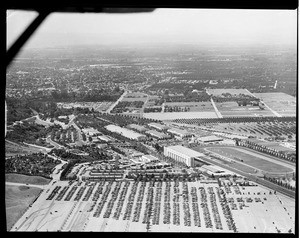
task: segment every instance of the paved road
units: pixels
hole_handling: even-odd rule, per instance
[[[140,116],[142,119],[143,115],[144,109],[149,99],[149,95],[147,93],[147,97],[146,100],[143,105],[140,111]]]
[[[124,92],[117,101],[113,104],[107,109],[106,113],[110,113],[113,108],[122,100],[127,93],[126,89]]]
[[[223,117],[217,108],[212,98],[211,97],[211,102],[215,110],[216,114],[218,118],[223,118]]]

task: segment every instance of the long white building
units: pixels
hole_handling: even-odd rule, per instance
[[[164,133],[156,131],[157,130],[149,130],[145,132],[147,134],[158,139],[163,139],[170,138],[170,136]]]
[[[201,153],[180,145],[178,145],[174,146],[164,147],[164,155],[168,157],[170,157],[176,160],[182,162],[186,164],[190,167],[194,167],[194,159],[197,158],[204,156],[206,156],[205,155]]]
[[[149,123],[148,126],[161,131],[164,130],[168,129],[169,128],[165,125],[157,123]]]
[[[105,126],[105,128],[110,131],[115,132],[124,136],[131,139],[136,140],[142,140],[146,139],[146,136],[135,132],[131,130],[114,125],[109,125]]]
[[[190,133],[184,130],[176,128],[173,128],[169,129],[166,131],[172,134],[181,138],[183,138],[191,135]]]

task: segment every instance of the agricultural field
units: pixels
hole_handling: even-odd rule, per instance
[[[275,123],[271,122],[262,122],[258,123],[254,122],[244,123],[222,123],[214,124],[213,129],[216,131],[241,135],[247,137],[251,136],[254,137],[265,139],[266,138],[279,136],[280,137],[295,139],[296,135],[296,123],[295,121],[293,122],[279,122]]]
[[[212,152],[231,159],[236,161],[238,163],[245,163],[246,165],[261,171],[264,173],[279,174],[291,173],[296,170],[294,166],[277,160],[273,160],[269,157],[264,156],[260,154],[239,148],[221,147],[213,147],[211,148],[206,148],[207,151]]]
[[[215,111],[213,106],[211,102],[209,101],[207,102],[168,102],[164,103],[164,111],[167,112],[185,112],[183,111],[192,112],[213,112]]]
[[[287,94],[283,93],[279,92],[281,93],[254,93],[255,96],[260,99],[269,107],[276,112],[282,116],[296,116],[296,98]]]
[[[12,227],[24,213],[28,208],[31,203],[35,200],[42,190],[42,189],[34,187],[22,186],[6,185],[5,188],[5,194],[6,216],[6,222],[7,230],[10,230]]]

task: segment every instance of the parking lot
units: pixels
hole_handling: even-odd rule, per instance
[[[251,206],[259,204],[268,210],[268,201],[274,202],[273,195],[255,194],[246,194],[249,187],[242,187],[226,182],[219,184],[214,180],[210,181],[183,182],[175,181],[156,182],[112,181],[86,182],[76,182],[60,181],[48,191],[44,191],[39,198],[33,205],[15,225],[11,230],[28,231],[42,230],[57,231],[76,231],[144,231],[163,232],[167,231],[202,232],[233,232],[243,230],[245,225],[237,221],[240,213],[245,215],[246,210],[253,212],[256,208]],[[289,206],[290,214],[293,208]],[[235,201],[242,198],[242,202]],[[259,231],[259,225],[256,230]],[[239,204],[247,204],[245,206]]]

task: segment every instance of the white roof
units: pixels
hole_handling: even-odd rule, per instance
[[[104,141],[110,141],[112,140],[108,137],[104,135],[100,135],[102,136],[98,136],[98,138]]]
[[[150,126],[162,129],[168,128],[166,127],[168,126],[157,123],[149,123],[148,126]]]
[[[181,129],[176,128],[172,128],[167,131],[173,133],[178,134],[185,135],[190,134],[186,131]]]
[[[183,146],[179,145],[176,145],[174,146],[165,147],[172,150],[173,150],[179,153],[184,154],[190,157],[198,157],[203,156],[205,155],[201,153]]]
[[[114,125],[110,124],[112,125],[107,125],[105,128],[110,131],[115,132],[121,134],[126,137],[132,139],[137,139],[141,137],[145,137],[145,135],[140,134],[128,129],[124,128]]]
[[[210,136],[202,137],[199,138],[199,140],[204,141],[213,141],[218,140],[222,140],[224,139],[213,135]]]
[[[151,160],[158,160],[158,158],[154,156],[147,154],[145,155],[143,155],[142,158],[145,158]]]
[[[143,126],[142,126],[135,124],[131,124],[127,126],[130,128],[136,129],[140,131],[148,130]]]
[[[151,134],[160,138],[161,138],[170,137],[164,133],[156,131],[157,130],[149,130],[144,133],[146,133]]]

